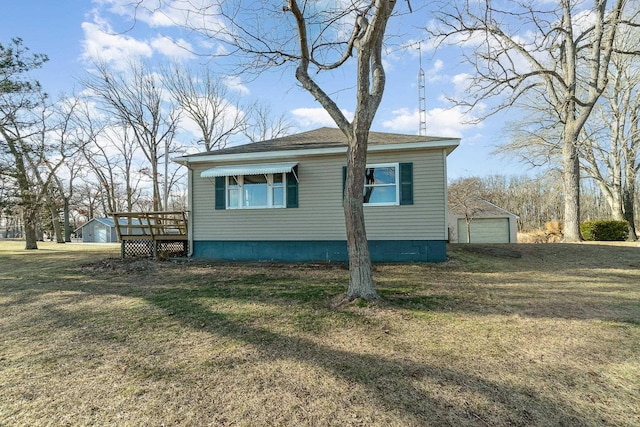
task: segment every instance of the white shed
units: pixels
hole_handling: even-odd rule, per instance
[[[114,220],[111,218],[94,218],[75,230],[76,234],[81,237],[83,243],[105,243],[118,242],[118,238]],[[126,226],[128,221],[124,218],[119,220],[121,226]],[[133,220],[133,224],[140,224],[137,219]],[[134,234],[141,234],[141,230],[136,230]]]

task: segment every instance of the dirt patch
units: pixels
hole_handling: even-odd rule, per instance
[[[119,258],[109,258],[83,265],[80,269],[85,272],[121,272],[125,273],[129,272],[133,272],[156,271],[158,268],[159,262],[151,259],[143,258],[127,258],[123,259]]]

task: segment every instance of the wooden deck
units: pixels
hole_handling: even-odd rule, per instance
[[[187,213],[183,211],[161,212],[119,212],[110,214],[114,220],[117,236],[121,243],[121,255],[123,259],[128,256],[159,257],[183,257],[188,255],[188,222]]]

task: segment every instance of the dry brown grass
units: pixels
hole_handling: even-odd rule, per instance
[[[334,306],[346,288],[347,272],[341,265],[232,264],[120,261],[117,247],[44,244],[39,251],[23,252],[21,243],[0,243],[0,425],[308,425],[365,426],[485,425],[640,425],[640,248],[630,245],[451,245],[451,261],[438,265],[377,265],[375,275],[382,303]]]
[[[543,229],[532,230],[527,232],[518,232],[517,238],[519,243],[558,243],[563,241],[563,223],[556,220],[546,222]]]

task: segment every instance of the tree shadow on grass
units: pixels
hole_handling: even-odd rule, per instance
[[[261,360],[289,360],[311,364],[346,382],[362,388],[377,407],[386,408],[401,414],[407,425],[448,425],[459,422],[469,425],[484,425],[492,423],[511,425],[555,424],[560,425],[584,425],[584,421],[576,411],[558,401],[550,400],[533,389],[502,384],[445,367],[415,362],[400,353],[394,358],[337,349],[297,335],[289,335],[251,324],[251,319],[241,321],[228,314],[213,310],[199,302],[203,300],[235,300],[249,302],[265,297],[263,293],[252,285],[236,293],[210,285],[197,288],[161,287],[154,292],[123,286],[88,287],[76,282],[57,283],[47,285],[47,292],[54,290],[70,292],[69,299],[83,299],[82,293],[72,294],[81,289],[88,293],[84,296],[117,295],[144,299],[164,312],[166,316],[179,321],[192,330],[239,341],[258,349]],[[493,408],[488,414],[471,404],[467,405],[449,401],[445,398],[427,394],[419,385],[423,380],[443,388],[457,388],[459,392],[485,396]],[[44,305],[48,313],[49,327],[71,329],[85,325],[92,320],[93,313],[59,311],[56,302]],[[86,339],[103,341],[110,344],[126,345],[127,340],[121,333],[94,327]],[[147,378],[151,374],[166,378],[166,373],[153,372],[153,366],[131,366],[131,373]],[[290,305],[303,304],[306,297],[301,295],[298,302],[288,301]],[[179,373],[173,373],[172,380],[179,380]],[[81,341],[83,337],[81,332],[76,338]]]
[[[214,335],[241,341],[258,349],[263,360],[292,360],[312,364],[347,382],[360,386],[367,390],[367,395],[376,402],[378,407],[391,408],[402,413],[406,419],[408,425],[446,425],[462,421],[468,425],[483,425],[496,423],[503,425],[585,425],[585,420],[574,409],[542,396],[534,389],[503,384],[443,367],[412,361],[400,354],[395,358],[384,357],[376,354],[365,354],[342,350],[323,345],[302,337],[288,335],[238,321],[223,313],[213,311],[196,301],[193,293],[178,288],[169,290],[163,295],[147,298],[150,303],[182,321],[186,326],[199,331],[205,330]],[[485,396],[499,411],[490,415],[493,419],[485,420],[486,414],[472,406],[456,406],[445,399],[427,394],[420,389],[419,382],[425,379],[442,387],[458,387],[466,392]]]
[[[82,292],[89,296],[109,295],[139,298],[148,302],[168,316],[192,330],[239,341],[257,348],[262,360],[289,360],[312,364],[340,379],[365,389],[368,397],[382,408],[388,408],[403,415],[407,425],[449,425],[456,422],[471,425],[584,425],[590,423],[572,407],[559,400],[550,399],[533,388],[510,385],[446,367],[446,360],[440,365],[416,362],[400,352],[393,356],[385,356],[338,349],[295,334],[290,335],[265,327],[255,326],[250,318],[244,320],[204,305],[202,301],[222,301],[259,302],[301,310],[321,309],[320,304],[335,292],[343,292],[342,283],[337,281],[324,291],[322,279],[302,281],[299,277],[280,277],[275,280],[262,274],[250,274],[237,278],[228,278],[221,282],[196,278],[193,284],[170,285],[172,280],[179,280],[179,272],[160,272],[159,283],[137,285],[136,280],[142,281],[145,272],[135,271],[128,277],[115,274],[84,281],[50,281],[34,287],[21,287],[15,293],[34,298],[53,291],[63,291],[78,294],[68,297],[82,299]],[[440,310],[447,306],[455,308],[459,301],[450,295],[408,296],[402,298],[387,292],[387,304],[402,308],[413,307],[427,311]],[[421,385],[425,381],[443,388],[457,388],[463,393],[482,396],[490,402],[490,409],[485,410],[425,392]],[[79,312],[75,318],[55,313],[55,303],[50,310],[51,317],[59,317],[59,327],[73,327],[85,322]],[[477,310],[482,314],[491,313],[492,309],[479,305],[472,309],[459,306],[460,310]],[[116,339],[108,333],[97,338],[110,342]],[[19,303],[29,303],[25,296]],[[265,281],[273,284],[265,286]]]

